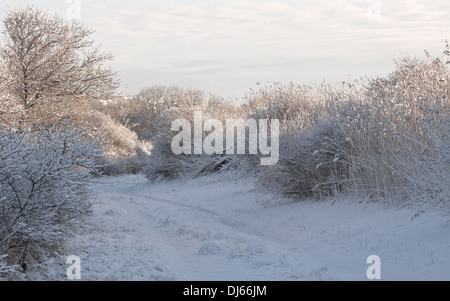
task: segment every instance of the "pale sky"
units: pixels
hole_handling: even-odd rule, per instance
[[[158,1],[130,0],[126,1],[74,0],[46,0],[42,1],[2,0],[0,7],[0,17],[3,18],[7,9],[32,4],[43,9],[53,11],[66,18],[76,18],[95,31],[94,38],[104,51],[110,51],[115,58],[111,65],[122,80],[122,91],[133,95],[143,88],[155,85],[162,85],[197,88],[220,95],[228,99],[240,98],[252,88],[257,88],[256,83],[274,82],[306,84],[324,81],[334,83],[362,76],[384,75],[393,70],[393,59],[406,54],[422,56],[425,49],[435,55],[440,55],[444,49],[444,39],[450,39],[450,1],[440,0],[357,0],[315,1],[229,0],[225,1],[203,0],[172,0]]]

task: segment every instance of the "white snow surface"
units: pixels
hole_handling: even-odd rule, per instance
[[[68,255],[80,256],[81,262],[81,280],[113,280],[237,281],[271,281],[332,280],[368,280],[366,272],[371,264],[365,263],[369,255],[378,255],[381,260],[381,280],[450,280],[450,217],[448,211],[428,211],[411,220],[419,209],[398,209],[375,203],[347,198],[295,202],[258,190],[253,178],[226,178],[218,176],[152,183],[140,175],[98,178],[93,187],[98,193],[93,215],[79,234],[71,240],[66,255],[43,263],[37,271],[30,271],[31,278],[37,280],[66,280],[66,269],[70,266],[64,262]]]

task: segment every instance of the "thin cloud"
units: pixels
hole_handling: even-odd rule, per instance
[[[253,75],[257,81],[261,70],[270,69],[274,77],[299,79],[298,74],[303,74],[301,80],[307,81],[311,78],[325,77],[329,74],[346,76],[347,69],[360,70],[360,62],[367,62],[365,74],[389,71],[380,69],[389,65],[394,55],[404,52],[419,53],[426,49],[436,53],[442,50],[445,38],[450,38],[450,3],[436,0],[393,1],[377,0],[370,2],[363,0],[323,2],[313,1],[271,1],[251,0],[229,1],[189,0],[177,1],[87,1],[81,0],[81,21],[96,30],[95,39],[114,54],[115,60],[112,66],[118,69],[146,69],[154,73],[186,74],[191,73],[193,77],[205,73],[212,83],[217,78],[229,78],[230,70],[234,71],[235,84],[227,88],[233,92],[239,80],[246,81]],[[55,5],[55,1],[28,1],[48,10]],[[379,14],[374,18],[370,14],[374,4],[379,4]],[[64,16],[67,5],[59,6],[57,11]],[[15,7],[17,1],[5,0],[6,4]],[[296,72],[292,66],[310,68]],[[387,60],[386,65],[380,66],[380,60]],[[303,64],[306,60],[315,64]],[[239,78],[244,73],[246,78]]]

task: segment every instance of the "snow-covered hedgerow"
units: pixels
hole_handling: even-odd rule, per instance
[[[449,113],[450,73],[445,58],[435,58],[428,55],[423,59],[406,57],[396,61],[396,69],[386,76],[370,80],[366,86],[366,97],[359,102],[352,102],[353,112],[346,115],[345,122],[341,123],[351,140],[350,171],[350,184],[353,191],[367,195],[374,199],[383,199],[391,204],[400,205],[426,203],[438,204],[449,203],[450,171],[450,117]]]
[[[274,83],[263,87],[258,91],[253,91],[247,97],[248,102],[247,107],[249,115],[257,119],[262,118],[278,119],[281,125],[279,142],[280,148],[280,157],[278,163],[272,166],[261,166],[259,176],[262,187],[296,198],[314,197],[318,198],[343,191],[348,174],[346,164],[349,147],[346,134],[337,113],[344,108],[346,102],[358,95],[358,88],[346,83],[339,87],[333,87],[323,84],[314,87],[289,84]]]
[[[385,202],[394,206],[415,205],[449,205],[450,185],[450,117],[449,112],[450,75],[446,58],[434,58],[427,54],[425,58],[406,57],[396,61],[396,67],[393,72],[384,77],[346,83],[337,87],[321,85],[312,90],[292,85],[274,85],[252,94],[249,102],[252,114],[258,116],[276,116],[281,119],[280,160],[276,166],[262,167],[260,177],[264,186],[298,198],[314,195],[319,197],[325,194],[346,192],[368,199]],[[450,55],[447,45],[446,55]]]
[[[38,125],[24,129],[1,129],[0,136],[0,254],[7,255],[6,260],[8,264],[17,264],[25,270],[28,264],[37,262],[62,250],[65,239],[71,234],[72,226],[81,220],[89,214],[92,199],[88,186],[89,180],[96,160],[102,152],[96,141],[89,136],[88,130],[80,130],[66,122],[64,126],[55,126],[48,128],[43,128]]]

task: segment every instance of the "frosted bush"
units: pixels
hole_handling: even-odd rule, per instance
[[[96,158],[100,157],[102,152],[96,141],[90,138],[88,131],[84,129],[80,130],[67,123],[64,127],[56,125],[50,128],[46,129],[36,125],[32,128],[16,130],[0,130],[0,254],[6,254],[8,263],[17,264],[26,269],[27,264],[41,261],[47,256],[62,250],[64,241],[70,234],[73,226],[89,214],[92,199],[88,186],[91,172],[95,167]]]
[[[10,280],[18,276],[20,270],[21,270],[20,266],[16,265],[8,265],[6,261],[7,257],[7,255],[0,255],[0,281],[3,277],[6,280]]]
[[[308,131],[302,132],[294,130],[285,132],[280,138],[280,159],[277,165],[262,168],[262,183],[266,186],[272,187],[276,191],[296,197],[307,197],[311,196],[320,197],[335,193],[341,190],[347,176],[346,165],[347,152],[349,147],[345,133],[340,127],[338,122],[334,120],[324,120],[319,122]]]
[[[392,204],[398,205],[424,203],[439,203],[448,198],[448,188],[450,184],[448,174],[448,146],[450,142],[449,134],[449,107],[448,96],[450,84],[448,70],[443,59],[436,59],[427,55],[425,59],[407,58],[397,61],[396,69],[386,77],[373,79],[368,83],[366,93],[367,97],[358,104],[353,104],[357,113],[352,116],[347,116],[347,121],[344,126],[348,135],[352,137],[351,175],[353,191],[367,195],[375,199],[382,199]]]
[[[234,166],[239,166],[240,159],[232,157],[233,159],[220,155],[209,155],[205,154],[197,155],[176,155],[172,152],[171,145],[172,139],[176,133],[171,131],[171,123],[177,119],[185,119],[194,125],[194,112],[198,111],[202,112],[203,120],[212,119],[217,119],[225,123],[226,119],[242,118],[246,116],[244,110],[241,108],[225,102],[213,95],[207,95],[200,91],[174,88],[167,90],[156,88],[151,88],[142,92],[140,97],[145,98],[147,103],[151,103],[154,111],[152,113],[155,119],[152,127],[154,141],[152,150],[148,160],[148,164],[144,172],[149,179],[153,180],[161,178],[194,177],[228,169],[229,165],[233,161]],[[159,100],[156,96],[158,95],[162,96]],[[207,134],[203,133],[203,139]]]

